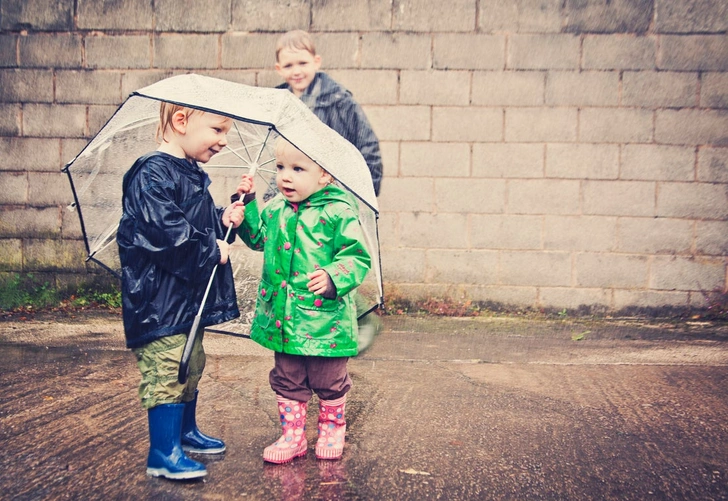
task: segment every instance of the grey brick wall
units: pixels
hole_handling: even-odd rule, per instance
[[[381,141],[385,174],[380,200],[382,257],[387,293],[415,298],[437,297],[522,307],[616,311],[633,308],[702,307],[711,292],[725,292],[728,257],[728,8],[724,0],[453,0],[371,0],[367,2],[299,0],[192,0],[181,9],[174,0],[2,0],[0,9],[0,274],[34,272],[63,283],[79,283],[99,272],[86,266],[77,217],[66,209],[72,193],[59,169],[82,148],[133,90],[174,74],[192,71],[251,85],[272,86],[281,82],[273,69],[275,39],[287,29],[304,28],[315,34],[325,70],[355,93]],[[227,179],[212,187],[220,199],[231,189]]]

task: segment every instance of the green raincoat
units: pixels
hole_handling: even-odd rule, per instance
[[[260,213],[257,201],[253,201],[245,207],[245,219],[238,230],[239,235],[250,248],[264,252],[264,262],[261,282],[258,290],[256,310],[250,337],[263,346],[278,352],[296,355],[339,357],[354,356],[358,353],[356,311],[351,291],[361,284],[370,268],[371,260],[358,219],[358,210],[354,198],[333,184],[313,194],[299,205],[289,202],[281,195],[276,196]],[[336,299],[329,299],[310,293],[306,285],[309,279],[306,275],[320,268],[326,271],[336,287]]]

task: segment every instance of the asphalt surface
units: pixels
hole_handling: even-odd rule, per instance
[[[228,449],[224,455],[194,458],[206,463],[209,474],[203,481],[174,482],[144,475],[148,444],[146,415],[136,397],[138,375],[132,354],[125,349],[119,316],[91,314],[0,321],[0,499],[27,500],[47,499],[264,500],[353,499],[370,500],[728,500],[728,325],[701,321],[671,321],[491,318],[464,319],[448,318],[384,317],[385,329],[371,348],[348,364],[355,385],[349,395],[347,443],[342,461],[318,461],[312,451],[288,465],[267,465],[261,460],[262,449],[279,436],[275,399],[266,379],[273,356],[249,340],[207,332],[205,340],[209,363],[199,389],[198,423],[204,432],[225,439]],[[310,413],[307,433],[311,450],[316,437],[316,412]]]

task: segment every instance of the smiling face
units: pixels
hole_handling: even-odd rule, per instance
[[[326,186],[332,181],[331,176],[312,160],[286,140],[280,139],[277,144],[275,151],[277,168],[276,183],[279,190],[288,201],[295,203],[301,202]]]
[[[159,151],[163,151],[177,157],[203,163],[207,162],[227,145],[227,140],[226,136],[232,125],[232,120],[227,117],[206,112],[194,111],[187,109],[180,109],[173,114],[168,127],[164,134],[164,140],[159,147]]]
[[[279,51],[276,66],[276,70],[291,88],[294,94],[298,97],[306,90],[313,80],[317,71],[321,65],[321,57],[313,54],[307,50],[301,50],[293,48],[284,48]]]

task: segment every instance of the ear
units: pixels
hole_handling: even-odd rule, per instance
[[[174,131],[183,134],[186,132],[186,127],[188,122],[188,118],[185,112],[181,110],[179,110],[173,114],[171,122],[172,127]]]
[[[322,60],[321,56],[317,54],[318,55],[314,56],[314,67],[317,72],[319,70],[321,66]]]
[[[333,177],[329,173],[322,169],[321,170],[321,176],[318,182],[321,185],[325,186],[331,184],[333,181]]]
[[[276,62],[275,67],[276,72],[281,76],[283,76],[282,74],[281,67],[280,63]]]

